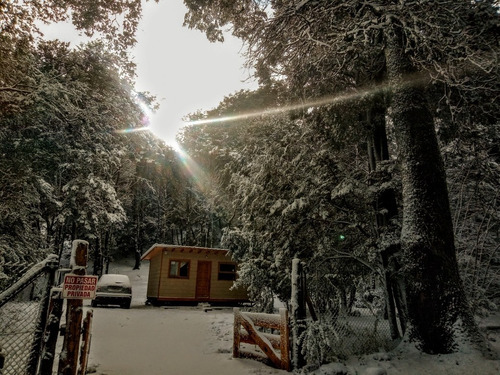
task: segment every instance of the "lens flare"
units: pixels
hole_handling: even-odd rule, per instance
[[[187,126],[192,126],[235,121],[248,119],[277,114],[284,113],[296,110],[306,110],[357,99],[370,95],[376,94],[393,88],[389,82],[385,82],[378,84],[369,86],[362,88],[352,89],[352,91],[341,93],[291,105],[244,113],[238,115],[188,121],[184,123]],[[176,151],[180,157],[181,162],[202,192],[216,188],[209,177],[195,161],[183,150],[179,147]],[[399,87],[415,86],[428,82],[429,76],[422,72],[402,78]],[[342,233],[339,237],[340,242],[346,239]]]
[[[258,117],[290,112],[290,111],[306,109],[328,105],[356,98],[371,92],[376,91],[372,89],[371,91],[367,91],[338,95],[325,97],[311,101],[284,106],[276,107],[258,111],[244,113],[238,115],[214,118],[189,121],[185,123],[187,126],[192,125],[200,125],[233,121],[250,119]]]
[[[150,130],[151,124],[151,120],[153,116],[154,112],[142,97],[139,93],[133,93],[133,98],[135,102],[140,108],[141,112],[140,122],[142,126],[138,127],[130,127],[125,129],[117,130],[114,132],[123,134],[143,131]]]
[[[208,175],[191,157],[191,156],[180,147],[175,150],[184,169],[189,176],[196,185],[199,190],[204,193],[208,192],[212,187],[212,182]]]
[[[116,132],[114,133],[118,133],[122,134],[138,132],[143,131],[149,130],[149,126],[143,126],[145,127],[132,128],[128,128],[114,131]]]
[[[353,88],[344,92],[311,100],[284,106],[280,106],[229,116],[213,118],[209,118],[183,122],[183,126],[192,126],[237,121],[284,113],[299,110],[310,110],[320,107],[357,99],[370,95],[376,94],[393,88],[390,82],[386,81],[381,83],[359,88]],[[146,101],[142,98],[140,94],[134,93],[134,99],[142,111],[141,127],[131,127],[116,131],[118,133],[130,133],[144,131],[150,131],[158,137],[162,138],[151,122],[155,114]],[[399,86],[414,86],[429,82],[430,76],[424,72],[420,72],[400,78]],[[177,153],[186,157],[188,156],[175,141],[169,140],[169,146],[173,148]],[[186,166],[191,165],[195,161],[185,159]],[[194,169],[190,172],[195,173]]]
[[[379,93],[391,88],[390,82],[383,82],[383,83],[372,85],[362,88],[353,88],[351,91],[328,96],[299,103],[256,111],[230,116],[197,120],[185,122],[185,125],[200,125],[249,119],[263,116],[283,113],[298,110],[310,109],[357,99],[367,95]],[[421,72],[405,77],[402,81],[404,86],[417,85],[429,80],[428,74]]]

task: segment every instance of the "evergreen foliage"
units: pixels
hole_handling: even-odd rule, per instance
[[[118,1],[102,3],[76,1],[46,2],[30,1],[7,3],[0,5],[1,34],[0,45],[0,273],[2,287],[20,275],[22,270],[50,253],[56,253],[65,259],[68,242],[79,237],[90,242],[95,274],[106,272],[105,268],[113,257],[136,253],[138,257],[155,242],[207,245],[207,239],[200,226],[208,227],[211,219],[206,210],[205,200],[192,187],[192,177],[184,172],[184,166],[173,150],[144,130],[148,120],[141,106],[155,107],[155,99],[146,93],[136,93],[133,88],[133,63],[128,59],[127,48],[135,42],[134,34],[140,14],[140,1]],[[98,33],[102,38],[76,48],[70,48],[68,44],[42,39],[35,23],[66,20],[70,15],[77,28],[89,34]],[[122,25],[114,19],[122,14]]]
[[[475,340],[479,341],[471,313],[487,313],[498,300],[500,259],[499,236],[500,127],[497,118],[500,88],[498,53],[499,10],[496,1],[445,0],[407,3],[359,1],[225,1],[185,0],[189,10],[184,24],[203,30],[211,41],[223,40],[222,28],[231,23],[234,34],[249,44],[248,58],[263,86],[254,92],[242,91],[225,98],[216,109],[190,116],[201,123],[185,128],[179,138],[185,152],[179,154],[141,129],[148,124],[140,104],[155,105],[153,96],[133,92],[133,63],[126,58],[126,47],[133,44],[141,2],[112,0],[105,11],[91,1],[49,1],[44,9],[38,0],[0,5],[0,220],[0,286],[6,285],[20,270],[50,253],[62,254],[68,241],[79,237],[91,243],[95,274],[102,274],[112,258],[134,253],[139,267],[141,254],[155,242],[228,248],[240,265],[238,282],[247,286],[253,300],[265,311],[271,310],[274,296],[289,302],[291,260],[297,256],[307,264],[309,294],[320,319],[309,326],[304,338],[309,363],[316,366],[331,359],[339,317],[356,314],[356,301],[377,315],[386,313],[393,339],[400,339],[409,321],[411,335],[425,352],[446,353],[455,348],[456,322],[462,320]],[[53,21],[65,19],[70,14],[80,30],[102,33],[106,38],[72,49],[65,43],[38,40],[34,20]],[[124,12],[124,23],[119,28],[111,20]]]
[[[309,110],[303,122],[313,121],[311,114],[328,112],[323,108],[316,108],[317,103],[342,103],[347,99],[354,103],[348,124],[366,139],[369,152],[369,168],[373,179],[367,190],[373,191],[372,202],[375,208],[376,228],[371,238],[381,256],[388,304],[395,298],[404,296],[398,308],[410,322],[410,337],[427,353],[446,353],[454,350],[457,321],[462,320],[475,342],[478,336],[460,278],[444,166],[435,130],[437,125],[448,131],[454,131],[457,117],[466,113],[479,114],[470,121],[479,126],[496,105],[490,103],[489,96],[497,97],[498,72],[498,5],[493,1],[448,1],[412,2],[320,1],[258,2],[242,0],[230,3],[223,1],[186,0],[189,11],[185,19],[186,26],[200,29],[212,41],[223,41],[222,29],[227,26],[248,45],[248,61],[256,70],[256,75],[262,83],[285,82],[288,98],[299,98]],[[310,201],[294,195],[297,176],[287,168],[287,150],[294,150],[294,155],[301,155],[290,141],[303,142],[302,147],[314,161],[314,154],[308,147],[307,137],[295,133],[295,120],[291,118],[288,125],[291,137],[282,131],[283,126],[274,124],[279,130],[269,138],[267,155],[255,154],[247,165],[258,164],[244,174],[238,185],[241,205],[246,208],[241,215],[243,225],[250,223],[252,230],[236,231],[242,239],[234,241],[249,252],[250,263],[256,258],[255,247],[265,253],[266,266],[281,262],[281,257],[289,258],[297,251],[291,243],[303,244],[296,231],[286,231],[297,224],[302,232],[302,215],[297,215],[292,222],[275,222],[272,214],[281,212],[282,216],[301,211]],[[386,132],[395,139],[401,188],[400,210],[396,205],[395,183],[386,183],[392,179]],[[336,187],[334,196],[354,193],[363,175],[354,178],[355,183],[333,183],[330,188]],[[437,88],[442,91],[437,103],[445,101],[449,108],[427,104]],[[277,235],[258,236],[268,232],[269,223],[289,240],[279,242]],[[306,170],[299,164],[301,181],[307,180]],[[341,120],[333,127],[342,135]],[[311,232],[307,241],[315,243]],[[281,247],[279,255],[272,252]],[[336,153],[335,147],[326,152]]]

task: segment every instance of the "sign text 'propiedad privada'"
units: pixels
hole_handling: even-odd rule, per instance
[[[67,274],[64,279],[62,297],[69,299],[94,299],[96,295],[97,282],[98,278],[97,276],[87,275],[79,275]]]

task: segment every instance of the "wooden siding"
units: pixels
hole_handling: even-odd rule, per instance
[[[151,297],[156,298],[158,297],[160,277],[161,265],[161,257],[160,256],[150,259],[150,264],[148,280],[147,291],[147,298]]]
[[[248,299],[247,293],[244,288],[239,288],[235,290],[230,290],[233,284],[232,280],[218,280],[219,263],[232,263],[226,252],[218,250],[209,251],[203,250],[178,250],[164,249],[155,256],[151,257],[150,262],[150,270],[148,284],[148,298],[156,298],[159,300],[176,300],[183,301],[196,300],[196,285],[198,269],[198,261],[207,261],[211,262],[210,295],[209,299],[203,299],[210,301],[225,301],[238,300],[242,301]],[[169,266],[171,260],[190,260],[189,278],[185,279],[173,278],[169,278]]]

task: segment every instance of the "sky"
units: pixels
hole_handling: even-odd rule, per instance
[[[181,119],[185,116],[198,110],[209,110],[216,107],[224,97],[243,89],[257,88],[257,84],[250,77],[250,72],[243,67],[244,59],[241,54],[242,50],[242,42],[226,34],[224,43],[210,43],[203,33],[182,26],[186,9],[182,0],[162,0],[159,4],[153,1],[143,2],[143,13],[136,37],[138,42],[132,51],[137,67],[136,92],[146,91],[155,96],[160,106],[158,110],[150,115],[150,128],[152,132],[175,148],[175,137],[181,127],[185,125]],[[70,25],[58,25],[44,28],[46,38],[63,40],[78,44],[84,39],[77,36]]]
[[[256,83],[249,78],[250,72],[243,67],[244,60],[241,55],[242,43],[228,34],[224,43],[210,43],[199,30],[190,30],[182,25],[186,8],[181,0],[164,0],[158,4],[150,1],[144,5],[142,18],[137,35],[138,42],[134,52],[136,58],[138,79],[136,87],[137,91],[148,91],[159,99],[160,108],[152,118],[151,126],[154,133],[171,145],[181,125],[183,117],[198,110],[208,110],[217,106],[223,98],[241,89],[256,88]]]

